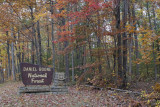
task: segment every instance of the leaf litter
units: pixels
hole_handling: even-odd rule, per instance
[[[27,94],[29,93],[22,94],[18,94],[18,87],[23,86],[21,82],[8,82],[1,86],[0,87],[0,107],[126,107],[130,106],[131,107],[140,104],[143,106],[145,106],[145,102],[139,100],[140,98],[141,97],[133,98],[128,96],[124,96],[120,94],[122,93],[117,93],[113,91],[107,90],[96,90],[83,88],[79,89],[75,87],[77,86],[69,87],[69,93],[65,94]]]

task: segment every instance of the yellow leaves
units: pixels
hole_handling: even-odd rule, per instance
[[[57,0],[56,9],[59,9],[57,10],[64,8],[65,8],[65,7],[67,4],[67,0]]]
[[[113,71],[112,74],[113,77],[117,76],[116,75],[115,71]]]
[[[139,15],[143,14],[144,10],[142,9],[141,9],[137,10],[137,11]]]
[[[158,38],[158,37],[153,31],[148,29],[140,28],[139,31],[140,34],[138,35],[139,39],[138,38],[139,42],[140,46],[141,44],[141,48],[139,50],[140,54],[141,52],[142,57],[143,58],[139,59],[136,61],[134,62],[138,64],[144,62],[146,64],[152,63],[151,62],[153,58],[152,55],[153,55],[153,51],[156,53],[156,49],[153,50],[153,42],[154,44],[155,42]],[[159,55],[157,58],[158,60],[160,57]]]
[[[21,3],[25,4],[23,3],[25,2],[26,5],[31,6],[36,5],[36,0],[24,0],[26,1],[21,2]]]
[[[88,78],[87,77],[87,81],[90,81],[92,79]]]
[[[157,15],[157,18],[160,19],[160,9],[156,9],[158,10],[155,10]]]
[[[153,86],[154,91],[155,91],[160,93],[160,83],[156,83],[154,87]]]
[[[4,1],[5,0],[0,0],[0,3],[3,3]]]
[[[36,22],[41,19],[47,16],[48,14],[47,9],[46,11],[46,7],[42,6],[38,8],[37,9],[34,14],[34,19],[35,17],[34,22]],[[37,11],[38,9],[38,13]]]
[[[133,61],[133,63],[140,64],[141,63],[141,59],[135,59],[137,60]]]
[[[30,15],[30,13],[26,12],[22,12],[21,15],[22,13],[22,17],[24,17],[24,18]]]
[[[152,56],[153,51],[152,46],[153,45],[148,45],[144,46],[143,44],[143,48],[142,48],[138,51],[142,54],[142,58],[140,59],[139,59],[137,63],[139,63],[143,62],[147,64],[149,64],[151,61],[153,57]]]
[[[41,20],[39,19],[45,17],[49,14],[47,13],[40,13],[37,15],[35,15],[35,19],[34,22],[37,22],[39,20]]]
[[[128,32],[131,33],[135,32],[135,27],[129,24],[125,26]]]
[[[133,3],[137,2],[135,1],[137,0],[132,0]]]
[[[139,39],[141,43],[142,41],[142,46],[151,45],[157,38],[157,37],[153,32],[152,30],[144,30],[142,27],[139,32],[140,33],[142,33],[138,36],[141,37]]]
[[[62,10],[61,13],[62,14],[66,14],[67,11],[66,10]]]
[[[76,74],[75,77],[75,79],[78,79],[79,76]]]
[[[156,60],[160,59],[160,54],[156,59],[158,59]]]

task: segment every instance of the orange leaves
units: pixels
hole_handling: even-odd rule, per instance
[[[67,14],[66,10],[63,10],[59,13],[52,14],[54,15],[52,17],[58,18],[62,17],[66,17],[67,15]]]
[[[62,32],[57,32],[57,34],[59,37],[60,38],[56,41],[53,41],[53,43],[63,42],[67,41],[74,42],[76,38],[71,36],[72,35],[74,34],[70,31],[64,31]]]
[[[76,37],[67,36],[66,37],[62,37],[56,42],[63,42],[67,41],[74,42],[75,38]]]
[[[57,35],[64,36],[70,35],[74,34],[70,31],[64,31],[62,32],[57,32]]]
[[[141,49],[140,47],[139,51],[142,55],[142,58],[137,60],[136,63],[138,63],[138,64],[143,62],[143,63],[147,64],[151,63],[151,62],[153,59],[152,54],[154,53],[152,52],[157,53],[155,48],[153,51],[153,43],[155,43],[155,42],[158,38],[159,37],[155,34],[154,33],[153,31],[148,29],[140,28],[138,32],[139,34],[139,42],[141,45]]]
[[[68,2],[73,4],[78,3],[79,0],[65,0],[68,1]]]
[[[67,4],[67,0],[57,0],[57,4],[55,5],[56,7],[56,9],[60,9],[64,8]]]
[[[131,25],[128,24],[125,28],[126,28],[129,33],[134,33],[135,31],[135,27]]]

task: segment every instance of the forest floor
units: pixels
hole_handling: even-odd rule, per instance
[[[148,99],[144,97],[146,95],[140,94],[142,95],[137,95],[134,93],[130,93],[126,91],[125,92],[110,90],[101,90],[85,87],[82,86],[77,88],[76,86],[69,87],[69,93],[65,94],[42,94],[44,93],[38,94],[28,94],[30,93],[22,94],[18,94],[18,87],[22,86],[24,85],[20,82],[6,82],[8,83],[0,84],[0,107],[139,107],[156,106],[154,105],[158,104],[158,100],[152,99]],[[133,89],[136,87],[133,87],[131,88],[135,91],[139,91],[147,89],[150,89],[150,84],[149,84],[139,83],[141,84],[137,84],[137,85],[139,89]],[[139,88],[141,87],[142,89]]]

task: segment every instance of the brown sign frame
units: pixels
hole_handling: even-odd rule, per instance
[[[22,81],[24,85],[51,85],[53,78],[53,69],[51,68],[38,65],[27,63],[20,63],[20,68],[22,79]]]

